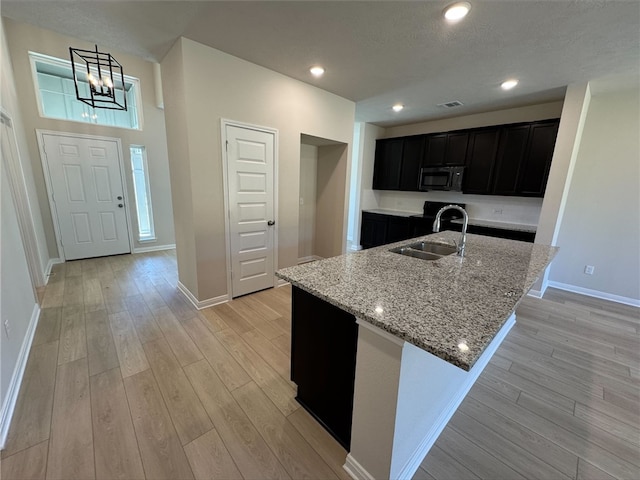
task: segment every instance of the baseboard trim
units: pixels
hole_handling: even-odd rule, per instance
[[[132,253],[134,254],[151,252],[175,249],[177,245],[173,244],[168,244],[166,245],[158,245],[146,247],[140,247],[134,248]]]
[[[536,298],[542,298],[543,294],[543,292],[538,290],[534,290],[532,289],[526,294],[529,296]]]
[[[549,286],[558,289],[588,296],[636,307],[640,307],[640,299],[636,299],[617,295],[599,291],[553,281],[549,281]]]
[[[45,285],[47,285],[50,277],[53,266],[57,264],[64,263],[60,258],[50,258],[46,267],[44,274],[44,279]]]
[[[275,287],[277,288],[285,286],[290,284],[291,283],[283,279],[277,279],[277,281]]]
[[[17,361],[6,396],[3,400],[2,409],[0,412],[0,450],[5,448],[8,433],[18,396],[23,377],[26,367],[29,354],[34,337],[40,314],[40,308],[38,304],[35,304],[32,313],[28,328],[19,353]]]
[[[346,461],[343,468],[353,479],[358,480],[375,480],[375,478],[356,460],[349,453],[346,458]]]
[[[193,295],[188,288],[178,281],[177,286],[178,290],[185,296],[194,307],[200,310],[216,305],[228,302],[230,300],[228,295],[223,295],[200,301]]]

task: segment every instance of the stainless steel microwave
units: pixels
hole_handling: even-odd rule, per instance
[[[465,167],[458,166],[454,167],[425,167],[420,170],[419,184],[418,186],[421,191],[437,190],[454,191],[462,191],[462,184],[464,169]]]

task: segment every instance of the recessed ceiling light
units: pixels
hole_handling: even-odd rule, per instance
[[[404,105],[400,104],[395,104],[397,105],[393,105],[392,110],[396,112],[400,112],[404,107]]]
[[[319,66],[314,66],[310,68],[310,73],[316,77],[320,77],[321,76],[325,73],[325,69],[323,67]]]
[[[514,79],[504,81],[501,85],[501,88],[504,90],[509,90],[513,88],[518,84],[518,80]]]
[[[457,2],[446,7],[444,11],[444,16],[448,21],[453,22],[459,21],[467,15],[471,8],[471,4],[468,2]]]

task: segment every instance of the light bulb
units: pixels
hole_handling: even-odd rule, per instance
[[[501,88],[504,90],[509,90],[513,88],[518,84],[518,80],[514,79],[510,79],[506,81],[505,81],[501,84]]]
[[[319,66],[314,66],[310,68],[310,73],[316,77],[319,77],[323,75],[325,71],[325,70],[323,67]]]
[[[394,104],[392,108],[394,112],[399,112],[404,109],[404,105],[400,104]]]
[[[444,10],[444,15],[447,20],[451,22],[455,22],[460,20],[466,16],[470,10],[471,6],[469,2],[459,2],[450,5]]]

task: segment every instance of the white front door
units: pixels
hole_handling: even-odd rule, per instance
[[[129,236],[124,201],[124,191],[120,165],[120,153],[117,141],[96,139],[44,133],[42,136],[43,148],[49,173],[51,197],[57,218],[59,236],[65,259],[69,260],[119,254],[130,252]]]
[[[228,193],[232,290],[232,298],[274,286],[274,157],[275,134],[270,132],[227,125],[225,129],[226,139]]]

